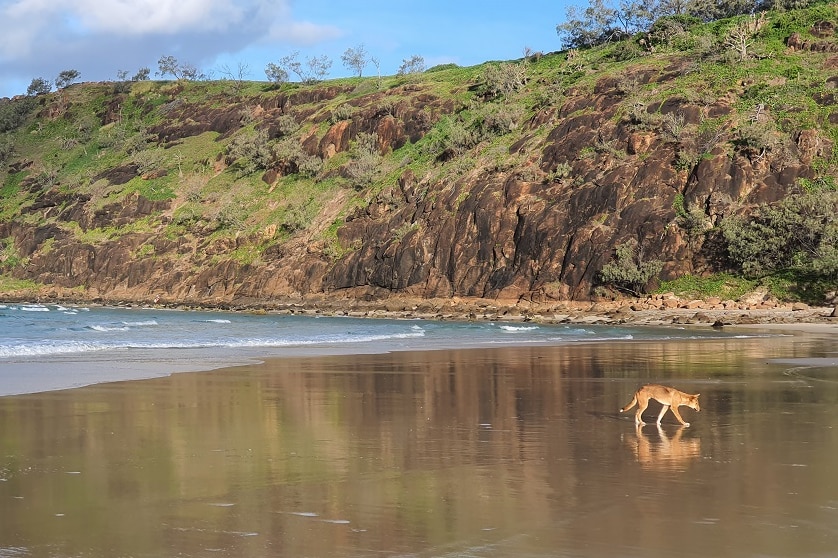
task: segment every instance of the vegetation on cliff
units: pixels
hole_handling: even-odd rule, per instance
[[[248,304],[323,292],[353,297],[452,296],[545,300],[644,292],[677,278],[712,275],[781,287],[783,296],[817,302],[838,285],[838,147],[838,8],[828,2],[805,9],[729,18],[706,24],[675,17],[656,23],[656,30],[599,45],[465,68],[449,65],[393,76],[332,80],[315,84],[185,80],[72,84],[56,92],[0,101],[0,289],[31,287],[89,298]]]

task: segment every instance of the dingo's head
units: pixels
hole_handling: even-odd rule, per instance
[[[685,404],[696,411],[700,411],[700,407],[699,403],[698,398],[701,394],[697,394],[693,395],[689,395],[687,400]]]

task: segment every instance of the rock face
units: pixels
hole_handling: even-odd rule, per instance
[[[662,279],[718,269],[722,257],[683,223],[683,208],[693,211],[693,226],[706,230],[724,217],[785,196],[800,178],[814,178],[813,163],[834,150],[830,137],[815,129],[797,130],[793,142],[772,151],[732,142],[731,130],[740,124],[734,112],[735,97],[696,101],[677,95],[645,104],[629,99],[626,82],[657,88],[682,75],[686,60],[656,69],[643,68],[597,81],[593,88],[567,88],[560,101],[536,110],[503,155],[515,163],[500,167],[465,155],[455,171],[418,176],[408,167],[395,174],[395,184],[383,188],[364,205],[348,212],[335,231],[339,250],[329,250],[318,232],[334,221],[341,208],[324,209],[308,230],[294,230],[287,241],[269,242],[257,261],[242,261],[231,254],[274,237],[277,229],[223,238],[195,225],[180,236],[158,234],[171,220],[179,200],[153,201],[135,193],[113,204],[94,203],[89,196],[23,183],[39,193],[18,218],[0,223],[0,237],[12,239],[18,255],[27,261],[11,273],[66,292],[83,287],[87,297],[208,303],[248,304],[320,294],[370,299],[397,296],[415,298],[475,297],[538,302],[589,299],[599,272],[620,244],[634,242],[641,259],[663,261]],[[271,139],[282,135],[278,121],[294,105],[302,125],[301,151],[325,161],[348,151],[360,133],[376,134],[378,153],[385,155],[422,139],[439,119],[464,108],[426,88],[410,85],[351,99],[352,117],[329,125],[326,104],[352,89],[333,86],[254,99],[224,107],[177,102],[175,90],[166,108],[168,119],[147,132],[163,148],[212,130],[223,138],[241,129],[244,110]],[[149,230],[96,239],[70,233],[65,224],[75,223],[82,232],[123,227],[143,219],[155,224]],[[146,175],[128,160],[93,179],[115,186]],[[690,154],[698,139],[674,128],[697,129],[700,123],[715,119],[724,123],[714,139],[701,138],[703,151]],[[278,161],[262,177],[269,184],[287,172],[288,162]],[[116,118],[110,108],[101,116],[104,125]],[[208,162],[221,172],[225,163],[217,158]],[[813,48],[793,38],[790,48]],[[822,96],[817,102],[836,104]],[[654,116],[658,124],[643,123]],[[120,106],[116,98],[107,107]]]

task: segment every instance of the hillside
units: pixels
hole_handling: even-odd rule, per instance
[[[672,17],[653,34],[585,50],[559,52],[472,67],[441,66],[418,74],[333,80],[310,85],[225,81],[83,83],[49,94],[0,101],[0,289],[8,296],[26,294],[78,299],[248,306],[315,297],[362,299],[469,297],[503,300],[577,300],[647,292],[678,278],[729,277],[716,292],[764,283],[786,297],[821,302],[838,283],[838,143],[838,9],[833,2],[804,10],[725,20],[702,25]]]

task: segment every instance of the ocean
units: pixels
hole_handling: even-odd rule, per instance
[[[137,379],[184,371],[208,370],[239,364],[248,364],[267,357],[378,353],[394,351],[602,342],[666,342],[694,339],[743,336],[707,328],[615,326],[486,322],[379,319],[299,315],[86,306],[31,304],[0,304],[0,395],[60,389],[116,380]]]

